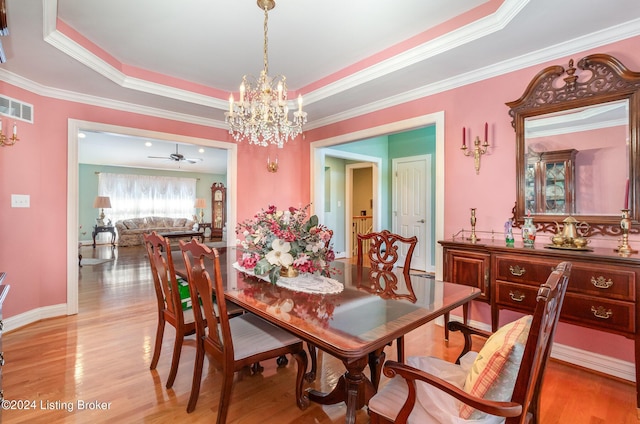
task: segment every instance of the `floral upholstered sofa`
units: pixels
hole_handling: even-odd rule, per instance
[[[160,233],[164,232],[187,231],[193,230],[195,221],[185,218],[149,217],[140,217],[121,220],[117,221],[115,225],[118,235],[118,246],[123,247],[141,245],[144,243],[143,234],[150,233],[153,231]]]

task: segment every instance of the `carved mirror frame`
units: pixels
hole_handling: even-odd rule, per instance
[[[507,103],[516,135],[516,171],[517,197],[513,212],[513,221],[516,226],[521,226],[526,215],[525,206],[525,169],[526,165],[525,136],[525,119],[537,116],[621,100],[628,100],[629,114],[628,126],[629,130],[629,173],[629,205],[632,224],[638,224],[640,220],[640,183],[638,179],[640,175],[640,73],[631,71],[615,58],[606,54],[593,54],[580,59],[575,68],[571,59],[567,68],[558,65],[545,68],[532,79],[522,96],[517,100]],[[621,234],[620,223],[620,216],[572,214],[577,220],[589,222],[590,226],[588,236],[597,235],[617,236]],[[560,222],[569,215],[533,214],[533,220],[538,230],[542,231],[555,232],[555,222]],[[638,228],[632,228],[631,232],[638,233]]]

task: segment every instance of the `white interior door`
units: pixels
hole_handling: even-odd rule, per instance
[[[417,236],[418,243],[414,252],[411,264],[412,269],[426,271],[431,257],[431,247],[432,241],[431,232],[430,201],[431,197],[430,168],[431,159],[429,155],[424,155],[397,159],[393,159],[394,191],[394,216],[393,231],[405,237]],[[404,261],[405,249],[402,253]]]

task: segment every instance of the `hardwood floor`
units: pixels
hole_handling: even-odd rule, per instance
[[[3,369],[4,398],[13,401],[30,401],[20,410],[2,410],[2,423],[133,423],[212,422],[215,418],[219,393],[220,373],[214,364],[206,360],[200,397],[195,411],[187,415],[186,406],[190,390],[195,351],[192,335],[185,344],[176,380],[172,389],[165,388],[170,362],[174,335],[172,327],[167,326],[160,360],[156,370],[149,371],[156,326],[156,307],[151,277],[144,249],[137,247],[118,248],[113,251],[108,246],[82,247],[83,257],[115,258],[109,262],[80,268],[79,315],[45,320],[2,335],[6,363]],[[636,423],[635,390],[632,384],[588,372],[553,361],[549,366],[543,390],[541,423],[619,423]],[[228,423],[307,423],[311,424],[344,422],[345,407],[312,405],[303,412],[296,407],[294,397],[295,361],[290,361],[288,366],[278,369],[274,361],[262,363],[265,369],[261,375],[237,375],[228,418]],[[454,333],[448,345],[443,341],[442,327],[431,324],[405,336],[406,355],[432,355],[454,360],[463,341]],[[312,388],[328,391],[344,371],[343,364],[321,351],[319,375]],[[357,415],[357,423],[369,422],[365,407]],[[387,349],[388,360],[395,357],[395,346]]]

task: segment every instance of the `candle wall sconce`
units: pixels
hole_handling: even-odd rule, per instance
[[[474,164],[477,176],[479,174],[480,166],[480,159],[482,155],[486,153],[489,146],[488,139],[488,123],[485,123],[484,140],[482,142],[478,135],[473,142],[473,146],[468,149],[466,142],[466,134],[467,130],[466,127],[463,127],[463,137],[461,150],[465,156],[474,156]]]
[[[9,137],[3,133],[2,128],[2,121],[0,118],[0,146],[4,147],[5,146],[13,146],[19,139],[17,136],[17,126],[14,122],[13,127],[13,132],[11,136]]]
[[[267,161],[267,168],[268,172],[273,173],[277,172],[279,167],[278,163],[278,159],[276,155],[275,161],[272,162],[268,156]]]

